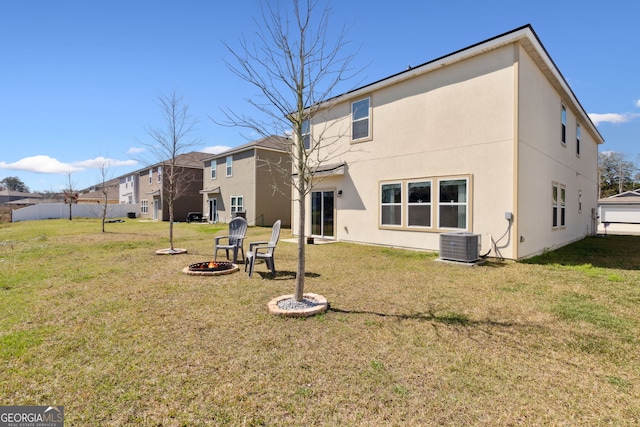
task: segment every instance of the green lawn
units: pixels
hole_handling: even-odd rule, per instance
[[[176,224],[176,246],[189,249],[187,255],[157,256],[154,251],[167,247],[168,224],[127,220],[123,223],[107,224],[107,233],[101,234],[99,220],[73,219],[0,224],[0,405],[64,405],[66,426],[133,426],[390,425],[640,425],[640,237],[607,236],[589,239],[521,263],[491,261],[483,266],[470,268],[436,262],[433,254],[341,243],[308,246],[306,291],[324,295],[330,302],[328,313],[307,319],[282,318],[269,315],[265,306],[271,298],[293,292],[296,244],[281,241],[276,252],[277,277],[271,278],[261,263],[251,279],[243,272],[217,277],[189,277],[180,271],[188,264],[211,259],[213,235],[226,230],[206,224]],[[269,239],[270,228],[250,228],[248,241]]]

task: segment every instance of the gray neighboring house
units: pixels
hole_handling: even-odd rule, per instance
[[[228,223],[234,216],[244,216],[250,225],[269,226],[277,220],[281,220],[283,226],[289,227],[291,223],[290,177],[291,169],[291,159],[283,147],[291,143],[289,139],[278,136],[270,136],[234,148],[212,156],[204,160],[202,199],[202,213],[210,223],[219,222]]]
[[[634,190],[625,192],[606,198],[598,199],[598,233],[603,234],[619,234],[640,235],[640,190]]]
[[[165,160],[137,171],[137,182],[134,186],[135,180],[130,182],[131,188],[135,189],[140,205],[139,217],[143,219],[150,219],[164,221],[169,221],[169,207],[167,199],[168,180],[165,172],[169,167],[169,160]],[[186,221],[188,213],[201,210],[201,198],[199,192],[202,187],[202,176],[203,160],[209,157],[210,153],[194,152],[181,154],[176,157],[176,165],[177,171],[182,177],[182,195],[174,202],[174,221]],[[120,191],[123,192],[122,179],[120,179]],[[120,199],[122,203],[123,196],[121,192]]]
[[[0,205],[6,204],[8,203],[14,205],[31,205],[39,203],[43,198],[42,194],[34,193],[28,193],[10,190],[6,189],[2,189],[0,192]]]

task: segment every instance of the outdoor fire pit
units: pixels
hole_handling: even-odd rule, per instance
[[[230,262],[223,262],[206,261],[192,264],[182,270],[184,274],[192,275],[196,275],[211,276],[229,274],[233,273],[239,270],[239,267],[237,265]]]

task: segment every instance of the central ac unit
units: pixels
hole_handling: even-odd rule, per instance
[[[463,262],[474,262],[479,260],[481,236],[479,235],[467,232],[456,232],[452,233],[444,233],[440,235],[440,258],[444,260],[449,260]]]

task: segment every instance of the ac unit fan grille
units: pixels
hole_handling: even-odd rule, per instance
[[[444,233],[440,235],[440,259],[464,262],[474,262],[479,260],[480,246],[480,235],[464,232],[457,233]]]

